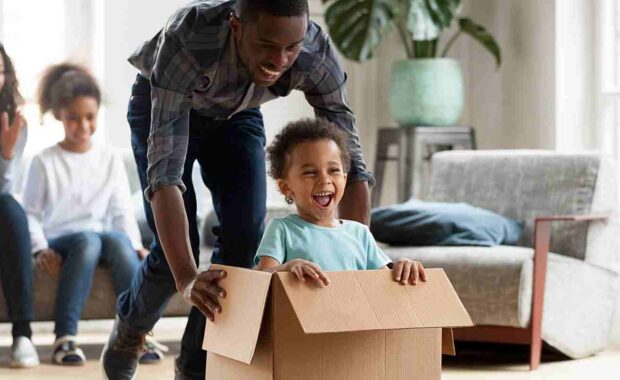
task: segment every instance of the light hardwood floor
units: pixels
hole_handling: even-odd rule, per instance
[[[490,347],[486,346],[460,347],[458,357],[445,359],[442,379],[447,380],[608,380],[620,380],[620,344],[611,347],[606,351],[590,358],[579,360],[565,360],[555,355],[545,355],[540,369],[532,372],[528,371],[526,351],[517,347]],[[53,337],[51,333],[51,324],[42,324],[35,327],[34,339],[43,363],[35,369],[15,370],[7,368],[10,340],[10,325],[0,325],[0,379],[23,380],[101,379],[98,357],[111,325],[110,321],[81,323],[80,341],[89,361],[84,367],[74,368],[65,368],[50,364],[51,344]],[[173,360],[179,349],[178,341],[184,326],[184,319],[169,319],[160,322],[155,329],[155,337],[170,346],[171,351],[166,357],[163,363],[156,365],[141,366],[137,379],[152,380],[166,380],[173,379]]]

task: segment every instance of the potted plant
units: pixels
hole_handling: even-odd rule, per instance
[[[399,125],[454,125],[460,117],[463,105],[464,89],[461,71],[458,61],[445,57],[460,34],[466,34],[472,37],[492,54],[498,67],[501,63],[501,51],[494,37],[487,30],[470,19],[459,15],[461,0],[321,0],[328,5],[325,14],[325,19],[332,39],[339,51],[347,58],[359,62],[372,58],[376,49],[386,35],[395,29],[399,35],[408,60],[394,61],[391,72],[390,107],[393,116]],[[457,31],[444,43],[441,35],[456,21],[458,26]]]

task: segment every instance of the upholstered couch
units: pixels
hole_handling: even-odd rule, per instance
[[[464,340],[497,341],[531,344],[531,367],[536,368],[540,355],[541,339],[570,357],[581,358],[602,350],[608,342],[612,328],[617,301],[620,264],[620,232],[617,215],[616,168],[612,159],[593,154],[565,154],[542,151],[459,151],[439,153],[433,156],[429,190],[422,199],[443,202],[466,202],[524,222],[524,231],[518,246],[476,247],[384,247],[391,258],[407,257],[421,261],[428,267],[443,267],[477,327],[471,329],[455,331],[456,337]]]
[[[114,292],[111,279],[111,267],[99,266],[96,270],[90,294],[81,318],[85,320],[94,319],[103,319],[114,318],[116,298]],[[35,320],[40,321],[53,320],[57,286],[57,278],[49,275],[45,272],[35,267],[34,280],[34,304]],[[144,244],[148,248],[152,237],[145,220],[139,182],[133,158],[130,152],[123,152],[122,156],[127,170],[128,178],[133,195],[134,211],[138,219]],[[183,316],[188,314],[189,307],[179,294],[172,298],[164,312],[164,316]],[[3,292],[0,291],[0,322],[8,322],[8,317]],[[201,256],[207,256],[210,252],[208,248],[203,247]],[[200,189],[200,195],[204,197],[204,189]],[[198,164],[195,175],[199,176]]]

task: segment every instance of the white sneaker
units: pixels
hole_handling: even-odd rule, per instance
[[[34,345],[30,339],[24,336],[21,336],[14,338],[11,348],[11,359],[9,365],[13,368],[25,368],[34,367],[39,365],[39,358],[36,349]]]
[[[54,342],[53,348],[52,361],[54,364],[70,366],[81,366],[85,364],[85,357],[83,351],[78,346],[75,339],[75,336],[71,336],[67,335],[59,338]]]

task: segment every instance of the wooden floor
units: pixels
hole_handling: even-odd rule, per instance
[[[558,355],[548,353],[543,356],[543,363],[537,371],[529,372],[527,364],[527,351],[518,346],[458,345],[458,357],[444,359],[443,380],[578,380],[620,380],[620,345],[616,345],[593,357],[580,360],[568,360]],[[109,321],[99,321],[81,329],[80,341],[89,362],[84,367],[68,368],[50,364],[52,335],[50,325],[35,328],[34,339],[43,364],[33,369],[16,370],[7,368],[10,340],[10,329],[5,325],[0,328],[0,379],[22,380],[67,379],[101,379],[98,357],[111,325]],[[174,319],[160,322],[155,329],[155,337],[169,346],[171,350],[162,364],[141,366],[137,378],[147,380],[169,380],[174,378],[173,361],[179,350],[178,340],[184,325],[184,319]]]

